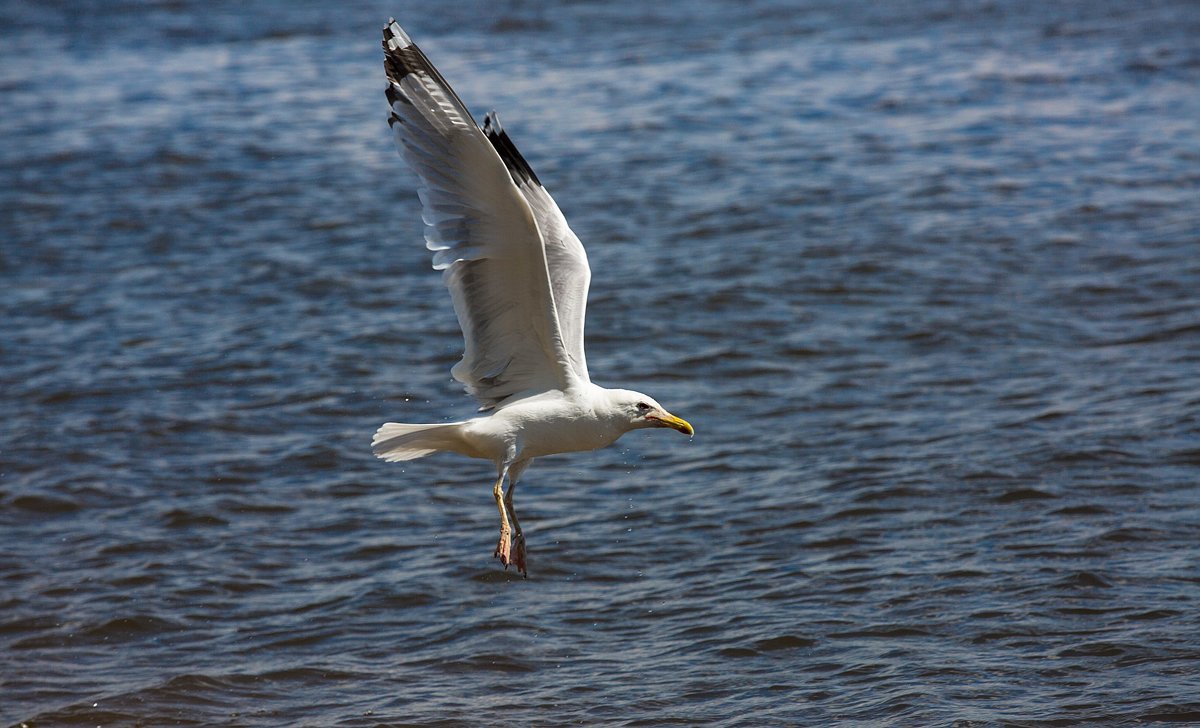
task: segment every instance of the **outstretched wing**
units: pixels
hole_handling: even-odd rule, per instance
[[[493,111],[486,116],[482,129],[504,162],[513,180],[531,208],[542,236],[558,320],[566,352],[576,376],[583,381],[589,381],[584,348],[584,328],[587,298],[590,282],[591,272],[583,245],[570,228],[563,214],[500,124],[497,114]]]
[[[391,107],[389,122],[404,158],[418,175],[428,249],[434,251],[433,268],[442,270],[464,337],[464,355],[451,372],[487,410],[516,393],[568,387],[578,379],[563,339],[545,249],[534,210],[514,183],[503,160],[446,81],[393,19],[384,30],[385,69],[388,79],[387,97]]]

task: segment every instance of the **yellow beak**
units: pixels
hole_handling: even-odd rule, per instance
[[[657,426],[672,428],[689,436],[694,436],[694,429],[687,421],[664,411],[653,413],[646,415],[646,419],[661,423]]]

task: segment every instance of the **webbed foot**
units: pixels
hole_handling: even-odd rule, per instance
[[[498,543],[494,553],[494,557],[499,559],[506,569],[510,563],[513,563],[511,551],[512,546],[512,542],[509,530],[502,527]]]
[[[517,570],[521,573],[524,578],[528,578],[526,567],[526,548],[525,539],[522,532],[518,531],[513,540],[513,562]]]

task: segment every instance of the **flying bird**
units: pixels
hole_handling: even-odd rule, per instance
[[[585,308],[591,273],[584,249],[557,206],[492,112],[480,127],[449,84],[393,18],[383,30],[389,123],[404,159],[418,176],[427,245],[449,291],[464,337],[464,354],[451,373],[480,404],[479,415],[469,420],[436,424],[385,423],[374,435],[373,453],[388,461],[406,461],[445,451],[493,461],[498,471],[492,492],[500,515],[500,537],[493,556],[527,576],[525,540],[512,502],[517,482],[536,457],[607,447],[628,431],[643,428],[670,428],[693,436],[693,427],[648,396],[631,390],[603,388],[591,382],[584,352]]]

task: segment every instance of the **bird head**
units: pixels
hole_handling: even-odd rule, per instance
[[[630,429],[662,427],[674,429],[690,436],[694,435],[694,430],[690,423],[668,412],[654,399],[644,394],[628,390],[610,390],[614,406],[622,418],[627,417]]]

